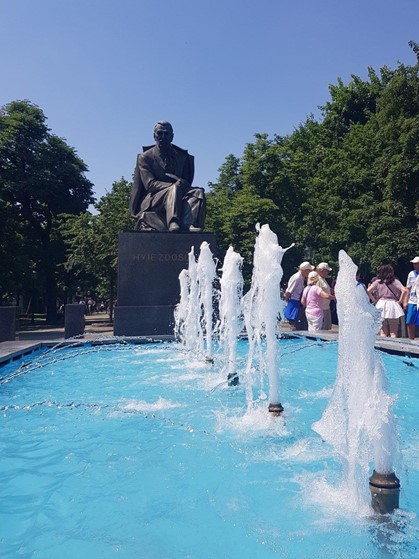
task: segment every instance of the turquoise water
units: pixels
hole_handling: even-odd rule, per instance
[[[279,341],[282,353],[280,391],[285,413],[282,419],[267,416],[267,401],[260,399],[250,412],[246,408],[244,387],[227,387],[218,356],[213,367],[194,360],[174,344],[92,346],[51,352],[35,357],[17,372],[19,363],[2,367],[0,393],[0,448],[1,456],[0,557],[73,558],[188,558],[197,559],[222,558],[359,559],[417,558],[419,498],[418,428],[419,361],[383,354],[390,393],[399,395],[395,405],[402,455],[396,471],[401,483],[400,510],[382,521],[347,513],[333,488],[339,486],[340,466],[337,457],[310,427],[319,419],[331,393],[337,367],[337,344],[287,339]],[[239,344],[240,365],[244,370],[247,345],[244,341]],[[368,499],[368,479],[365,488]]]

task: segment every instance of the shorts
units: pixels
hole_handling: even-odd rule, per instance
[[[322,329],[323,321],[323,313],[319,315],[313,315],[308,312],[307,311],[305,312],[308,324],[308,331],[319,331]]]
[[[419,326],[419,314],[418,309],[416,304],[409,303],[407,309],[406,319],[406,323],[407,325],[412,324],[416,324],[414,325]]]

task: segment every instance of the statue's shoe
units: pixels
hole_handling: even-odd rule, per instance
[[[196,227],[192,225],[190,225],[188,229],[189,232],[202,232],[203,230],[202,228]]]
[[[173,221],[169,225],[169,231],[172,232],[179,232],[181,228],[180,228],[179,224]]]

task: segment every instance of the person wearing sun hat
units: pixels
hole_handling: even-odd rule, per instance
[[[418,308],[419,286],[419,256],[416,256],[410,261],[413,265],[413,270],[408,275],[406,284],[407,294],[404,301],[404,307],[406,311],[406,326],[409,339],[414,340],[415,338],[415,332],[416,326],[419,326],[419,313]]]
[[[297,272],[290,277],[285,293],[285,299],[287,304],[285,308],[284,315],[288,319],[291,329],[296,330],[298,329],[303,330],[307,329],[307,324],[304,311],[301,307],[301,298],[306,282],[309,273],[315,269],[308,261],[304,261],[300,265]]]
[[[330,286],[326,279],[332,270],[329,265],[329,264],[325,262],[320,262],[316,267],[316,271],[319,277],[317,285],[328,295],[333,294]],[[326,298],[322,298],[323,312],[323,321],[322,330],[331,330],[332,326],[332,322],[330,304],[330,299]]]
[[[320,277],[316,271],[312,271],[308,273],[307,286],[304,288],[301,301],[303,306],[305,307],[305,312],[307,319],[309,331],[317,331],[322,330],[324,310],[323,309],[322,301],[336,299],[333,295],[326,293],[319,285]]]

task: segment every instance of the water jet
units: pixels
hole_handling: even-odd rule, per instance
[[[381,324],[381,313],[370,303],[365,290],[356,284],[356,275],[357,267],[342,249],[339,253],[339,271],[335,289],[339,322],[339,355],[337,375],[332,395],[321,419],[313,424],[313,429],[334,448],[340,457],[342,466],[342,491],[356,509],[363,500],[363,489],[368,473],[370,463],[374,462],[374,472],[369,481],[372,498],[372,507],[377,512],[394,510],[398,501],[399,483],[393,471],[393,463],[397,460],[398,448],[394,417],[392,410],[394,400],[386,391],[386,380],[381,358],[375,350],[375,340]]]

